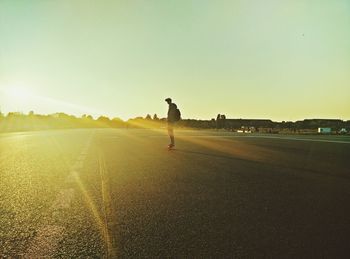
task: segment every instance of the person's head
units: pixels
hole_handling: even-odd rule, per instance
[[[165,101],[169,104],[173,103],[172,102],[172,99],[170,98],[166,98]]]

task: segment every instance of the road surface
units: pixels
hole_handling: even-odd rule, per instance
[[[224,258],[349,258],[350,251],[350,136],[295,136],[234,134],[229,132],[177,131],[176,150],[167,151],[168,138],[163,131],[147,130],[81,129],[0,134],[0,257],[5,257],[104,258]]]

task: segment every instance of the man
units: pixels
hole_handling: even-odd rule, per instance
[[[170,138],[171,142],[168,146],[169,149],[171,149],[175,147],[174,133],[173,130],[174,124],[177,120],[176,116],[177,110],[177,105],[174,103],[172,103],[172,99],[170,98],[165,99],[165,100],[168,104],[169,105],[167,117],[167,126],[168,134]]]

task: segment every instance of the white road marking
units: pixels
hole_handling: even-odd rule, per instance
[[[64,238],[65,228],[61,226],[53,224],[53,220],[49,218],[46,226],[41,227],[37,232],[35,237],[32,241],[28,247],[27,251],[24,256],[26,258],[50,258],[53,256],[59,245],[59,242]],[[67,189],[62,189],[57,195],[49,211],[51,214],[52,218],[62,216],[60,210],[65,209],[69,209],[73,200],[75,192],[73,188],[69,188]],[[79,169],[82,169],[88,151],[91,144],[92,134],[91,134],[86,144],[82,150],[76,161],[71,168],[70,172],[66,179],[66,183],[71,183],[75,182]]]
[[[103,155],[100,151],[99,156],[99,171],[101,182],[101,191],[103,204],[104,222],[103,230],[104,236],[105,241],[107,249],[107,258],[116,258],[116,241],[113,237],[111,232],[114,227],[116,223],[110,219],[113,219],[112,205],[108,180],[108,173],[105,160]]]
[[[79,161],[84,160],[85,160],[86,156],[85,154],[80,154],[79,158],[78,159]]]
[[[73,168],[73,172],[74,171],[81,169],[82,169],[83,166],[83,162],[85,161],[79,160],[73,165],[72,170]]]
[[[52,206],[53,209],[67,209],[69,208],[74,197],[74,189],[70,188],[71,189],[65,189],[61,190]]]
[[[77,173],[75,171],[71,171],[69,175],[68,175],[66,179],[66,183],[73,183],[75,180],[75,176],[73,176]]]

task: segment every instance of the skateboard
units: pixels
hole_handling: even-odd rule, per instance
[[[168,151],[174,150],[175,149],[175,145],[169,144],[167,147]]]

